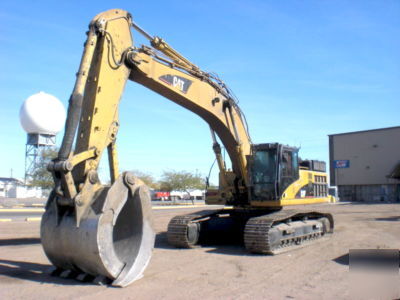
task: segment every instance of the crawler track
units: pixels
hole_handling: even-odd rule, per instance
[[[325,213],[294,210],[283,210],[271,212],[261,215],[254,215],[258,212],[248,212],[238,211],[231,213],[231,218],[239,216],[241,217],[234,220],[241,220],[242,229],[235,234],[243,234],[244,245],[249,252],[263,254],[271,254],[273,255],[299,248],[325,237],[333,232],[333,219],[331,215]],[[204,232],[202,225],[207,227],[207,222],[216,216],[217,219],[221,211],[203,211],[198,213],[174,217],[169,223],[168,227],[167,236],[169,244],[179,248],[193,248],[198,245],[201,230],[203,237],[211,232]]]
[[[197,218],[202,217],[198,215],[184,215],[182,216],[177,216],[172,219],[171,220],[168,225],[167,237],[169,244],[170,244],[176,247],[183,248],[193,248],[196,244],[189,240],[189,234],[188,236],[189,227],[190,223]]]
[[[213,215],[218,213],[218,211],[203,211],[197,214],[193,214],[178,216],[174,217],[168,224],[167,237],[168,243],[173,246],[180,248],[195,248],[199,238],[200,230],[200,222],[207,220]]]
[[[244,241],[246,249],[252,253],[267,254],[278,254],[302,247],[324,237],[333,232],[333,219],[331,215],[317,212],[301,212],[293,210],[284,210],[278,212],[249,219],[245,227],[244,234]]]

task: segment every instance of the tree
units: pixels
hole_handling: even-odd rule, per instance
[[[161,177],[160,184],[160,189],[168,191],[180,191],[188,193],[190,196],[190,190],[197,189],[205,190],[205,181],[203,177],[197,171],[193,173],[186,171],[179,171],[171,170],[169,171],[164,171]],[[192,201],[193,205],[194,203],[193,199]]]
[[[47,170],[47,166],[50,161],[56,157],[58,153],[58,149],[53,148],[49,148],[41,151],[36,167],[33,173],[30,177],[31,177],[29,184],[30,186],[39,187],[45,190],[51,190],[54,186],[54,182],[51,173]]]
[[[138,178],[142,180],[149,188],[158,189],[159,189],[159,184],[153,176],[149,173],[138,170],[132,170],[131,172]]]

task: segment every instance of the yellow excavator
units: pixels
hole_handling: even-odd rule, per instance
[[[57,157],[49,164],[48,169],[53,175],[55,186],[49,197],[41,224],[41,238],[44,251],[55,268],[54,275],[117,286],[125,286],[140,278],[150,260],[155,238],[152,222],[151,203],[148,189],[142,181],[129,172],[119,173],[116,146],[116,139],[119,126],[118,107],[125,83],[129,79],[148,88],[198,115],[209,124],[217,163],[219,167],[219,189],[206,189],[206,203],[224,205],[226,209],[203,211],[198,213],[174,217],[168,225],[167,236],[169,243],[177,247],[191,248],[211,237],[221,238],[229,233],[242,240],[247,250],[254,253],[275,254],[292,249],[326,236],[333,232],[333,219],[330,214],[292,207],[299,204],[327,203],[333,200],[328,196],[327,179],[324,163],[310,160],[300,162],[297,148],[275,143],[252,144],[248,131],[245,117],[230,89],[215,75],[203,71],[176,51],[162,39],[150,35],[133,22],[131,15],[123,10],[116,9],[100,13],[91,21],[75,85],[70,99],[64,137]],[[111,184],[102,184],[97,173],[100,158],[106,148],[108,155]],[[132,27],[150,41],[149,45],[134,46],[131,31]],[[233,168],[227,169],[219,142],[225,147]]]

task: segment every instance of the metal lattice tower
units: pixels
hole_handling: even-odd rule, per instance
[[[27,138],[25,156],[25,184],[27,184],[31,178],[31,177],[38,166],[40,160],[40,156],[43,150],[51,149],[55,147],[56,139],[56,135],[50,134],[28,133]]]

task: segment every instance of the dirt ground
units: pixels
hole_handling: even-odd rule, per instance
[[[173,215],[196,211],[192,209],[155,211],[157,236],[153,257],[142,279],[123,289],[94,285],[48,276],[51,267],[42,250],[39,238],[39,222],[16,222],[0,223],[0,299],[38,298],[42,299],[57,298],[113,299],[279,299],[351,299],[349,279],[348,253],[349,249],[362,248],[383,248],[400,249],[400,204],[389,204],[373,205],[327,205],[322,208],[334,214],[336,224],[334,235],[328,240],[287,253],[276,256],[249,255],[240,245],[223,245],[184,250],[172,248],[167,244],[165,232],[169,220]]]

